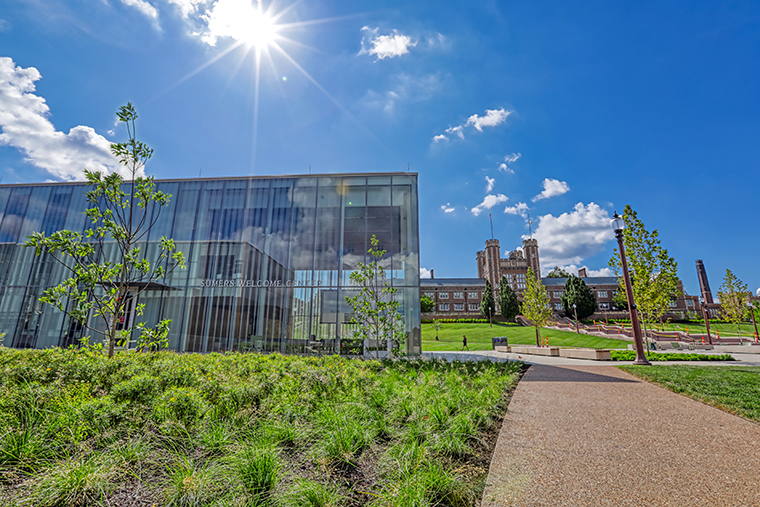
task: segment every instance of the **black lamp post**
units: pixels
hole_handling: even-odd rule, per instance
[[[577,304],[575,303],[574,302],[572,306],[573,306],[575,318],[575,323],[576,333],[579,334],[579,330],[577,312]]]
[[[712,343],[709,324],[709,320],[705,303],[705,301],[704,297],[700,296],[699,299],[700,304],[702,308],[703,316],[703,318],[705,322],[708,338],[709,344],[712,345]]]
[[[626,289],[630,318],[632,325],[636,350],[636,358],[633,363],[636,365],[649,365],[651,364],[645,356],[640,325],[636,310],[636,306],[633,301],[633,295],[630,277],[628,270],[623,241],[623,230],[625,226],[624,220],[615,212],[610,224],[614,231],[618,242],[619,250]]]

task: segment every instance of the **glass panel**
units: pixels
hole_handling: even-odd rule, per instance
[[[12,190],[0,230],[0,243],[17,243],[23,222],[24,217],[31,193],[31,187],[17,187]]]
[[[27,208],[24,216],[24,220],[19,237],[19,242],[24,243],[28,237],[34,232],[38,232],[42,230],[43,222],[50,198],[52,188],[48,186],[38,186],[33,188],[31,194]]]

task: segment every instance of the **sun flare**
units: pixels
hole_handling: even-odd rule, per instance
[[[269,13],[262,10],[261,3],[248,0],[219,0],[209,18],[209,32],[214,34],[214,37],[227,36],[250,47],[258,49],[264,49],[275,42],[279,28],[275,20]]]

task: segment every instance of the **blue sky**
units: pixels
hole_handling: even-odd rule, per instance
[[[4,0],[0,16],[0,172],[3,183],[81,179],[83,167],[113,168],[107,143],[124,139],[125,131],[115,125],[115,111],[129,100],[139,110],[138,137],[156,150],[146,172],[160,178],[251,175],[357,172],[412,170],[419,173],[421,265],[441,277],[476,276],[475,254],[490,236],[489,212],[503,252],[517,248],[528,232],[529,213],[544,268],[584,266],[603,275],[614,246],[608,223],[612,213],[630,203],[650,230],[658,228],[663,244],[677,260],[687,293],[699,293],[694,260],[703,258],[715,293],[728,267],[754,290],[760,287],[757,226],[760,147],[760,6],[757,2],[427,1],[348,2],[339,0],[262,2],[263,19],[249,0]]]

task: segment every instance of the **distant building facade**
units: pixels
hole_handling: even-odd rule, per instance
[[[498,307],[498,290],[503,276],[521,300],[523,291],[526,287],[526,279],[529,267],[540,277],[540,261],[537,240],[531,238],[523,241],[522,249],[510,250],[503,259],[498,238],[486,240],[485,249],[476,253],[478,278],[420,279],[421,294],[429,297],[435,302],[434,311],[426,314],[424,318],[469,318],[481,316],[480,307],[486,279],[490,282]],[[597,303],[597,310],[591,319],[625,318],[629,308],[617,308],[613,300],[620,289],[618,277],[588,277],[586,268],[581,268],[578,275],[594,293]],[[682,282],[678,280],[678,295],[671,300],[666,318],[678,320],[697,316],[702,318],[702,307],[699,296],[686,294]],[[542,277],[541,281],[549,296],[551,309],[558,314],[564,314],[561,300],[567,278]],[[707,301],[706,310],[710,318],[719,318],[720,305],[712,302],[712,297],[702,261],[697,261],[697,269],[702,293]]]

